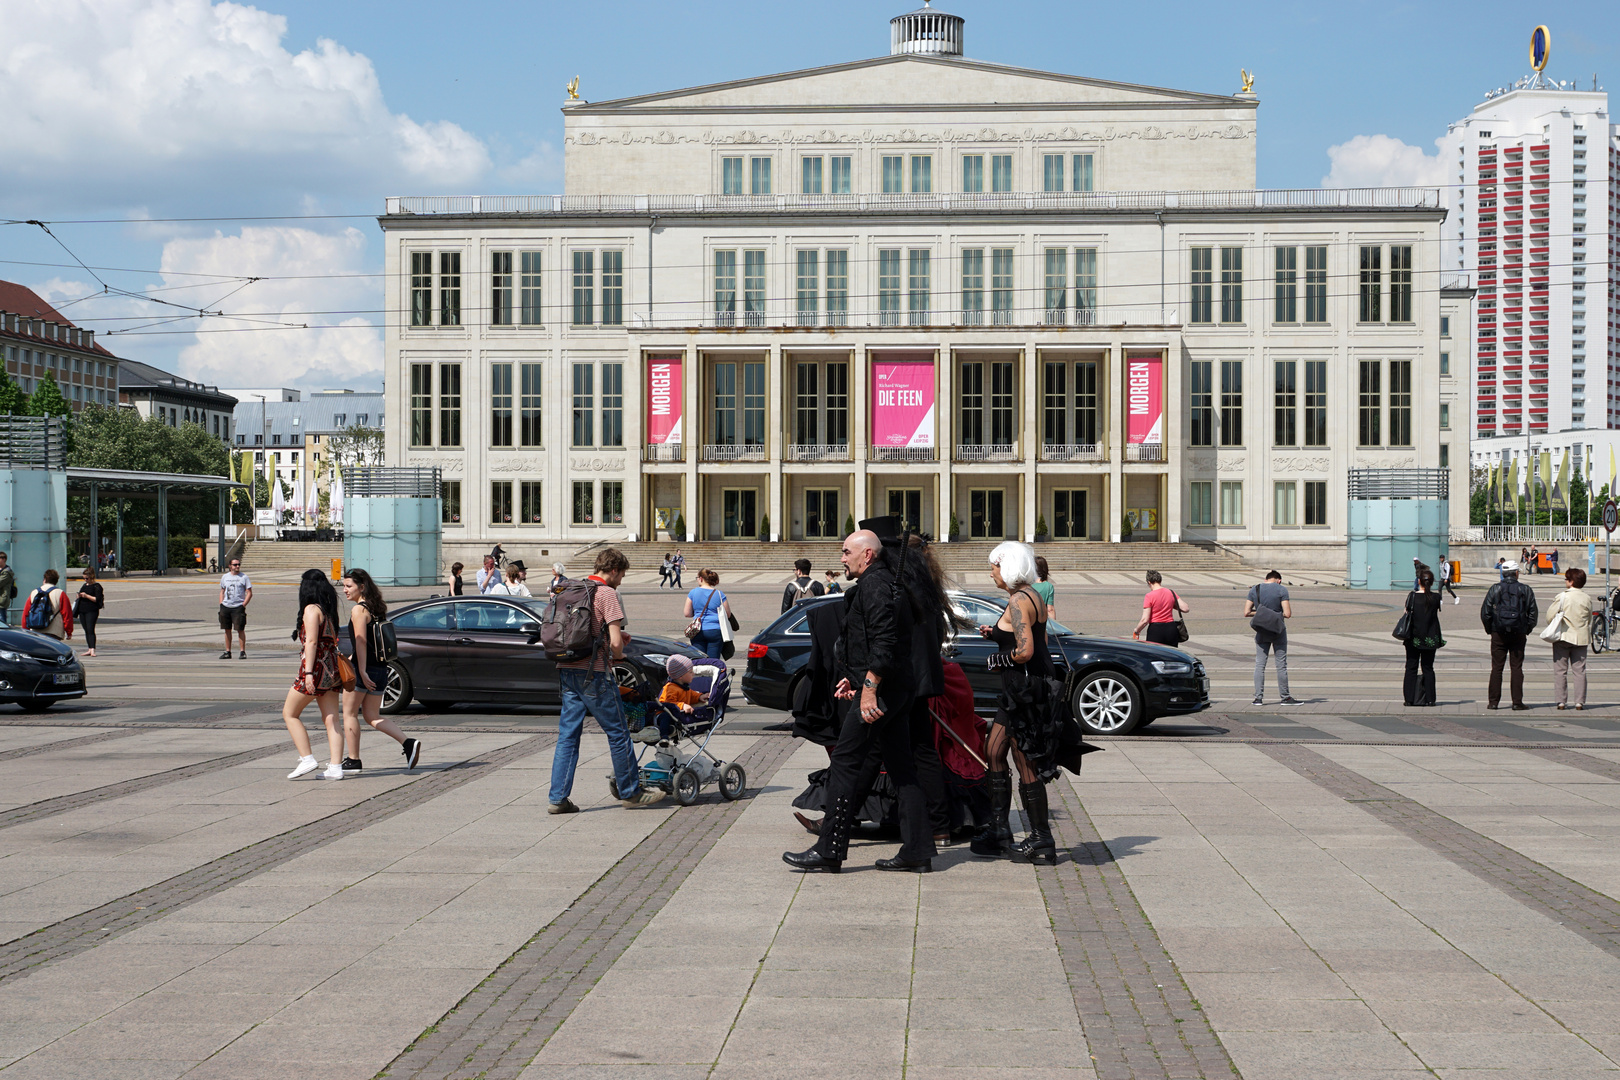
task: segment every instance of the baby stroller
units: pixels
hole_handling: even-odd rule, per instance
[[[716,783],[723,800],[738,800],[746,792],[746,771],[740,763],[719,760],[706,749],[711,738],[725,721],[730,691],[729,670],[713,661],[695,660],[692,689],[708,695],[708,703],[687,714],[670,705],[660,703],[643,688],[621,688],[621,693],[633,706],[644,706],[646,723],[656,723],[664,737],[656,747],[644,747],[641,752],[640,782],[645,786],[657,786],[670,791],[679,805],[693,806],[704,787]]]

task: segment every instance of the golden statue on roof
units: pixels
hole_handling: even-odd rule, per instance
[[[569,101],[576,101],[580,100],[578,89],[580,78],[577,74],[573,80],[566,85],[566,90]]]
[[[1250,73],[1245,69],[1240,69],[1240,75],[1242,82],[1240,93],[1251,93],[1255,78],[1254,74]]]

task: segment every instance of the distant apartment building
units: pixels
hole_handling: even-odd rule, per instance
[[[266,464],[302,498],[312,481],[319,489],[329,485],[334,473],[333,437],[355,426],[381,431],[384,425],[384,394],[331,389],[304,396],[297,390],[236,390],[242,397],[236,407],[232,450],[253,452],[256,472],[265,473]]]
[[[141,362],[122,360],[119,369],[119,402],[147,418],[154,417],[174,428],[187,423],[198,424],[224,442],[230,443],[233,431],[233,414],[238,399],[214,387],[184,378]]]
[[[1620,128],[1611,123],[1606,92],[1542,78],[1540,73],[1489,93],[1468,116],[1449,126],[1443,148],[1450,213],[1443,227],[1443,269],[1477,270],[1473,436],[1477,439],[1620,426],[1620,359],[1616,339],[1616,216],[1620,209]],[[1378,270],[1363,263],[1361,273]]]
[[[0,280],[0,349],[4,356],[7,372],[25,393],[32,394],[41,379],[51,376],[76,413],[86,404],[116,405],[118,397],[120,359],[96,342],[94,331],[79,327],[26,286]]]

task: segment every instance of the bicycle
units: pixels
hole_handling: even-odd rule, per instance
[[[1595,654],[1607,651],[1614,638],[1616,615],[1616,598],[1612,593],[1600,609],[1594,612],[1591,632],[1590,651]]]

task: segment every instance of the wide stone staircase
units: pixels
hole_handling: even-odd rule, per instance
[[[1046,558],[1052,571],[1135,572],[1156,569],[1168,573],[1238,571],[1246,565],[1238,555],[1216,547],[1187,543],[1051,543],[1035,544],[1036,553]],[[733,571],[790,570],[795,558],[810,558],[816,572],[840,567],[841,541],[785,541],[773,542],[695,542],[679,546],[686,562],[685,581],[693,581],[697,570],[709,565],[719,572]],[[996,542],[973,541],[937,544],[935,549],[945,570],[961,578],[984,570]],[[633,570],[656,570],[664,554],[675,546],[662,541],[616,544],[630,558]],[[594,557],[594,549],[572,549],[562,555],[571,572]]]
[[[343,559],[343,542],[251,540],[247,543],[242,555],[243,569],[247,574],[287,571],[300,571],[316,568],[329,573],[333,559]]]

